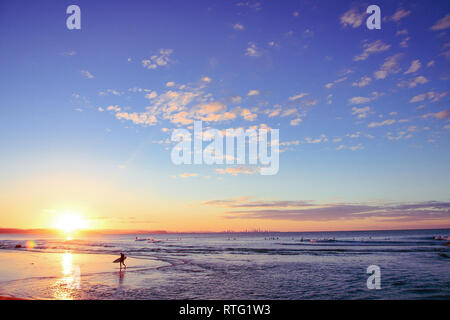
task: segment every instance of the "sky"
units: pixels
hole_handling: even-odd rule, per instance
[[[0,228],[50,228],[61,214],[81,215],[91,229],[194,231],[259,230],[293,231],[432,228],[450,227],[450,109],[449,105],[450,55],[450,1],[379,1],[372,3],[350,1],[99,1],[7,1],[0,2],[0,82],[1,86],[0,125]],[[279,172],[275,175],[260,175],[258,165],[174,165],[170,155],[175,143],[170,139],[174,129],[191,129],[195,120],[203,120],[203,127],[223,130],[230,128],[279,129]],[[366,9],[371,3],[381,8],[381,29],[368,30]],[[68,5],[78,5],[81,11],[81,29],[69,30],[66,25]]]

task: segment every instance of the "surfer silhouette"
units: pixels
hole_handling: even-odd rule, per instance
[[[122,263],[125,269],[126,268],[127,268],[126,264],[124,262],[127,257],[122,253],[120,253],[120,258],[117,259],[112,262],[115,263],[119,263],[120,265],[120,270],[122,267]]]

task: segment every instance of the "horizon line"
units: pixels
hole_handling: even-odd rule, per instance
[[[323,230],[301,231],[288,231],[266,230],[246,230],[236,231],[232,230],[214,231],[179,231],[157,230],[135,230],[113,229],[99,229],[97,230],[89,229],[78,230],[70,234],[86,234],[115,235],[136,234],[134,235],[143,234],[214,234],[237,233],[310,233],[333,232],[346,232],[391,231],[404,231],[427,230],[441,230],[450,229],[450,226],[443,226],[445,227],[431,228],[416,228],[394,229],[367,229],[345,230]],[[67,234],[66,232],[52,228],[32,228],[28,229],[22,228],[0,228],[0,234]]]

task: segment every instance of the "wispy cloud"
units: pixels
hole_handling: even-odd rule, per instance
[[[391,47],[389,44],[387,44],[380,40],[376,40],[376,41],[368,43],[363,44],[363,48],[364,48],[363,52],[359,55],[355,56],[353,60],[356,61],[361,61],[365,60],[371,55],[375,53],[378,53],[383,52],[387,50]]]
[[[248,45],[247,49],[245,51],[245,55],[251,57],[257,57],[261,56],[261,52],[260,50],[254,42],[249,42]]]
[[[366,14],[364,11],[360,11],[356,8],[352,8],[343,14],[340,18],[340,23],[345,27],[349,26],[353,28],[358,28],[363,22],[364,18]]]
[[[366,107],[362,107],[360,108],[356,107],[352,107],[352,115],[354,115],[359,119],[363,119],[367,117],[370,113],[371,111],[371,107],[367,106]]]
[[[374,73],[374,78],[378,80],[383,79],[385,79],[388,75],[393,73],[397,73],[401,71],[399,65],[398,61],[402,56],[402,54],[396,54],[394,55],[389,57],[385,59],[384,63],[381,65],[380,70],[379,70]]]
[[[81,70],[80,73],[85,77],[89,79],[90,79],[94,78],[94,74],[93,76],[88,70]]]
[[[362,219],[373,218],[380,221],[418,221],[450,219],[450,203],[446,202],[428,201],[430,202],[382,204],[384,203],[371,204],[349,203],[318,203],[310,201],[288,201],[284,200],[276,201],[262,201],[250,200],[246,198],[239,199],[217,200],[208,201],[203,204],[210,206],[217,206],[225,208],[234,209],[227,211],[225,217],[231,219],[252,219],[275,220],[302,221],[328,221]]]
[[[376,92],[372,92],[372,97],[366,97],[358,96],[350,98],[349,101],[350,104],[362,104],[367,103],[374,100],[378,98],[379,94]]]
[[[445,119],[449,117],[450,117],[450,109],[449,109],[434,113],[428,113],[422,116],[424,118],[433,117],[437,119]]]
[[[404,74],[414,73],[418,71],[420,69],[421,65],[420,60],[413,60],[411,64],[407,71],[404,72]]]
[[[390,21],[397,22],[411,14],[411,11],[400,8],[391,16],[387,16],[382,20],[386,21]]]
[[[302,98],[308,95],[308,93],[301,93],[297,94],[293,96],[289,97],[290,102],[291,101],[294,101]]]
[[[364,149],[363,145],[361,143],[359,144],[351,146],[341,145],[340,145],[335,149],[339,151],[340,150],[344,150],[348,149],[346,150],[356,151]]]
[[[189,178],[196,177],[199,175],[196,173],[183,173],[176,176],[172,176],[172,178],[178,178],[176,177],[184,179]]]
[[[413,88],[417,86],[417,85],[424,84],[428,82],[428,79],[423,76],[418,76],[408,81],[402,81],[398,83],[399,88],[400,87],[404,87]]]
[[[372,80],[371,78],[367,76],[363,76],[361,79],[352,83],[352,86],[363,87],[369,85]]]
[[[217,168],[216,171],[219,174],[226,174],[230,175],[235,176],[242,174],[252,175],[253,174],[257,174],[261,171],[259,167],[251,167],[241,166],[239,167],[238,167]]]
[[[239,23],[237,23],[233,25],[233,29],[239,31],[243,30],[245,29],[243,25]]]
[[[410,103],[413,103],[423,101],[427,99],[431,101],[432,102],[437,102],[439,101],[447,95],[447,92],[443,92],[439,93],[437,92],[431,91],[429,92],[423,93],[415,96],[411,98]]]
[[[431,28],[432,30],[437,31],[444,30],[450,28],[450,14],[446,14],[443,18],[437,21]]]
[[[347,78],[348,77],[343,77],[338,79],[337,79],[332,82],[325,85],[325,88],[329,89],[331,88],[338,83],[344,82]]]
[[[61,53],[62,56],[69,57],[74,56],[78,53],[76,51],[72,50],[70,51],[66,51]]]
[[[368,125],[369,128],[379,127],[383,126],[390,125],[394,124],[396,121],[395,119],[389,119],[379,122],[373,122]]]
[[[170,55],[174,52],[173,51],[172,49],[159,49],[159,54],[153,55],[147,59],[142,60],[142,65],[144,68],[152,70],[157,68],[166,66],[173,61],[170,59]]]

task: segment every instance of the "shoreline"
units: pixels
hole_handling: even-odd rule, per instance
[[[332,233],[365,232],[373,232],[418,231],[446,230],[450,229],[450,225],[443,227],[418,228],[392,229],[369,229],[339,230],[314,230],[290,231],[268,230],[246,230],[236,231],[232,230],[214,231],[181,231],[159,230],[131,230],[127,231],[123,230],[111,230],[107,229],[94,231],[90,230],[80,230],[79,234],[80,236],[85,235],[104,236],[111,235],[128,235],[132,236],[141,235],[182,235],[215,234],[242,234],[261,233],[259,234],[272,233],[286,234],[297,233]],[[7,228],[0,228],[0,234],[11,235],[61,235],[61,231],[50,229],[29,229]]]

